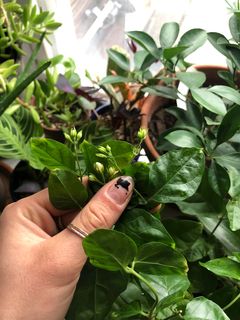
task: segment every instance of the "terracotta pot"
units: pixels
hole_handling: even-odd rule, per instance
[[[145,100],[141,110],[141,127],[149,130],[149,125],[155,112],[162,108],[167,106],[172,100],[158,96],[148,96]],[[203,86],[216,85],[223,85],[227,83],[217,75],[218,71],[227,71],[227,68],[223,66],[201,65],[196,65],[191,68],[205,73],[207,79]],[[157,159],[160,155],[156,148],[152,139],[148,134],[144,142],[144,147],[146,154],[150,161]],[[239,77],[239,86],[240,84],[240,75]]]
[[[13,201],[10,192],[10,177],[12,170],[12,168],[4,162],[2,161],[0,161],[0,212],[2,212],[2,211],[5,207],[7,205]]]

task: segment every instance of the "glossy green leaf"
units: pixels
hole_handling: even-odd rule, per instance
[[[226,257],[222,257],[224,258],[220,258],[212,260],[211,260],[205,263],[200,263],[201,265],[210,271],[216,274],[217,275],[230,278],[233,279],[240,280],[240,263]]]
[[[174,304],[178,301],[184,300],[183,299],[184,295],[189,287],[190,283],[186,275],[181,275],[177,274],[173,275],[157,275],[143,274],[144,278],[148,281],[155,290],[160,298],[160,302],[158,306],[158,308],[162,309],[167,307],[170,305]],[[151,294],[150,292],[149,290],[149,294]]]
[[[201,142],[198,137],[191,132],[186,130],[175,130],[166,135],[165,138],[167,140],[173,144],[179,147],[186,148],[202,148],[202,146]]]
[[[190,30],[189,30],[181,36],[178,46],[187,46],[187,49],[186,49],[180,54],[183,59],[193,52],[203,45],[207,39],[207,35],[205,30],[201,29],[192,29]]]
[[[228,168],[234,167],[235,168],[239,171],[240,171],[240,161],[239,163],[240,152],[234,152],[230,153],[221,155],[214,156],[214,158],[218,164],[219,164],[223,167]]]
[[[178,47],[169,48],[165,48],[163,51],[163,58],[167,60],[171,60],[172,58],[177,57],[186,49],[186,46],[176,46]]]
[[[128,57],[124,54],[116,50],[112,49],[109,49],[107,50],[109,58],[113,60],[120,68],[124,70],[129,71],[130,67],[130,62]]]
[[[126,289],[128,280],[121,272],[111,272],[100,269],[95,268],[87,263],[81,272],[81,276],[74,294],[73,300],[66,316],[66,320],[101,320],[105,318],[111,309],[114,302],[117,298],[121,292],[122,292]]]
[[[209,91],[221,96],[239,105],[240,103],[240,93],[236,90],[230,87],[223,85],[217,85],[210,88],[209,87]]]
[[[229,194],[231,197],[235,197],[240,195],[240,173],[237,169],[233,167],[229,167],[228,170],[228,172],[230,180],[230,185]]]
[[[122,83],[128,83],[133,81],[134,83],[134,79],[121,76],[118,76],[111,75],[104,77],[99,83],[99,85],[113,84]]]
[[[120,307],[122,308],[118,311],[113,312],[112,315],[115,318],[120,320],[123,319],[132,319],[133,316],[137,316],[141,314],[142,312],[142,310],[141,305],[139,301],[135,301],[126,304]]]
[[[47,168],[51,170],[56,169],[66,169],[70,170],[75,171],[75,158],[73,154],[69,148],[65,145],[57,141],[51,139],[43,138],[31,138],[31,151],[34,156],[38,158],[41,163]]]
[[[160,44],[163,48],[167,48],[172,47],[172,46],[175,42],[178,36],[179,32],[179,24],[175,22],[167,22],[169,23],[164,23],[160,31],[160,37],[159,35]]]
[[[58,209],[66,210],[69,209],[82,208],[86,201],[88,197],[88,193],[85,186],[81,182],[76,174],[71,171],[63,170],[58,170],[58,169],[51,172],[48,183],[49,193],[49,197],[52,204]]]
[[[184,149],[171,151],[159,158],[150,168],[150,174],[149,172],[150,181],[149,190],[151,190],[151,194],[150,199],[161,203],[176,202],[187,198],[194,194],[200,183],[202,178],[204,167],[204,155],[202,151],[198,149],[194,149],[182,148]]]
[[[217,304],[212,301],[207,299],[204,297],[197,297],[188,303],[185,312],[183,319],[186,320],[230,320],[226,314],[224,312]]]
[[[178,79],[182,82],[189,88],[191,89],[198,88],[203,85],[203,84],[206,80],[206,76],[204,72],[177,72],[176,75],[177,79]]]
[[[234,45],[228,44],[230,45],[226,45],[226,48],[228,52],[229,56],[229,57],[234,64],[235,64],[237,69],[239,70],[240,68],[240,48]]]
[[[138,253],[134,260],[135,270],[139,272],[153,275],[157,274],[162,275],[168,275],[185,274],[188,269],[187,262],[182,254],[177,251],[169,246],[159,242],[151,242],[141,246],[138,250]]]
[[[229,28],[232,36],[234,40],[238,43],[240,42],[240,22],[239,15],[235,14],[234,14],[230,17],[229,22]]]
[[[233,231],[240,230],[240,196],[238,196],[228,201],[228,202],[226,206],[227,213],[230,225],[231,230]]]
[[[134,55],[134,69],[137,70],[144,70],[150,67],[156,60],[148,51],[144,50],[138,50]]]
[[[100,229],[95,231],[88,236],[83,240],[83,246],[86,253],[89,258],[91,263],[96,267],[111,271],[115,271],[125,269],[134,259],[137,253],[137,248],[135,242],[130,238],[126,235],[117,231]]]
[[[143,48],[153,55],[156,59],[159,59],[159,52],[156,44],[152,37],[146,33],[142,31],[129,31],[131,32],[127,32],[127,35],[133,40],[137,43]]]
[[[224,142],[229,140],[236,132],[240,127],[240,106],[236,106],[232,108],[231,108],[224,117],[218,129],[217,136],[217,143],[218,145]]]
[[[211,164],[208,171],[208,177],[209,183],[213,190],[220,196],[226,196],[230,187],[230,179],[228,173],[225,168],[224,168],[217,163],[213,160],[211,163]]]
[[[145,87],[140,91],[145,92],[146,92],[150,94],[160,96],[171,99],[176,99],[178,98],[177,91],[175,88],[166,87],[166,86],[157,85],[153,85],[151,86]]]
[[[224,103],[221,98],[220,98],[215,94],[209,91],[208,89],[204,88],[200,88],[198,89],[191,89],[191,92],[194,99],[201,105],[210,111],[219,115],[225,115],[226,113],[226,108]]]
[[[148,242],[160,242],[173,247],[175,246],[174,242],[172,238],[165,228],[160,220],[152,215],[151,213],[146,211],[142,209],[133,209],[128,211],[123,215],[120,220],[117,224],[117,230],[125,233],[135,241],[137,245],[141,245]]]
[[[229,53],[227,49],[226,50],[226,45],[230,43],[229,42],[227,38],[223,35],[219,33],[215,32],[210,32],[207,34],[208,40],[213,46],[215,48],[222,54],[228,58],[229,57]]]

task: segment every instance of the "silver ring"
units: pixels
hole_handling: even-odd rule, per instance
[[[79,228],[71,223],[67,226],[68,229],[77,235],[81,238],[83,239],[87,237],[88,235],[88,233]]]

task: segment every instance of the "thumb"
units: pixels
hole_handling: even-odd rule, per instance
[[[104,228],[111,228],[116,222],[126,207],[131,197],[134,183],[132,177],[122,176],[111,181],[101,188],[81,211],[77,214],[72,222],[72,224],[83,231],[88,234],[97,229]],[[86,261],[86,257],[82,245],[82,238],[77,235],[68,229],[65,229],[53,237],[47,240],[47,245],[49,254],[52,261],[58,259],[58,263],[62,266],[67,266],[71,268],[75,265],[78,272],[80,271]]]

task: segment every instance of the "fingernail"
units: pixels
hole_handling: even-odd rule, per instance
[[[107,191],[108,196],[112,199],[118,204],[123,204],[128,197],[129,195],[132,191],[134,183],[132,178],[128,176],[121,176],[123,177],[119,177],[116,182],[112,185],[111,185]]]

